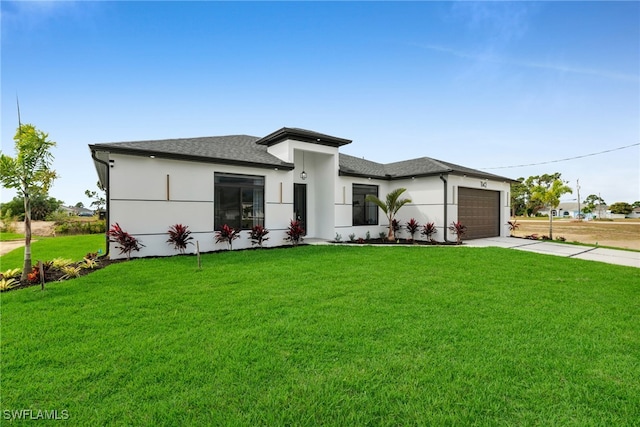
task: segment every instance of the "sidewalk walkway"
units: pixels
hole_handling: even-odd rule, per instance
[[[548,241],[539,241],[508,237],[495,237],[465,241],[464,244],[471,247],[497,247],[508,248],[544,254],[568,257],[633,267],[640,268],[640,252],[636,252],[612,249],[572,245],[568,244],[556,243]]]
[[[22,240],[4,241],[0,242],[0,256],[5,254],[13,250],[22,247],[25,243],[23,238]],[[32,240],[33,243],[36,240]]]

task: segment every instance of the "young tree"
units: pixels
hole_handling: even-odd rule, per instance
[[[586,213],[593,213],[596,207],[596,206],[600,206],[605,205],[605,201],[600,197],[598,195],[592,194],[588,196],[587,196],[583,202],[584,203],[584,207],[583,211]]]
[[[4,154],[0,154],[0,181],[4,187],[16,189],[20,191],[24,197],[25,219],[25,235],[24,264],[22,274],[22,280],[26,280],[32,269],[31,250],[31,195],[40,192],[47,193],[49,188],[56,177],[56,172],[52,168],[53,156],[50,151],[56,144],[48,139],[48,134],[41,131],[31,124],[20,124],[14,137],[16,154],[15,158]]]
[[[522,177],[517,180],[518,182],[511,184],[511,202],[512,212],[511,214],[513,217],[527,214],[527,203],[530,198],[530,194],[529,187],[525,183],[525,179]]]
[[[92,202],[90,206],[95,207],[95,210],[100,211],[106,203],[106,199],[102,194],[97,191],[92,191],[88,189],[85,191],[85,195],[90,199],[92,199]],[[98,181],[97,185],[99,190],[102,192],[105,191],[100,187],[100,183]]]
[[[395,216],[399,209],[407,203],[411,203],[411,199],[400,199],[401,194],[407,190],[404,188],[399,188],[392,191],[386,195],[386,200],[384,203],[374,195],[367,195],[365,199],[367,201],[375,204],[380,207],[388,218],[389,224],[389,230],[387,238],[390,241],[394,241],[394,232],[392,224]]]
[[[572,193],[572,189],[566,185],[566,182],[561,180],[561,173],[555,173],[553,174],[546,174],[539,176],[533,177],[532,197],[538,200],[549,209],[549,235],[550,239],[553,239],[552,228],[553,219],[552,210],[558,207],[561,195],[568,193]]]

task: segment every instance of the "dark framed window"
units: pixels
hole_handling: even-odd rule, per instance
[[[375,203],[367,202],[365,199],[367,195],[373,195],[378,197],[378,186],[373,185],[353,184],[352,192],[353,192],[352,216],[353,220],[352,222],[354,226],[361,225],[378,225],[378,207]]]
[[[250,229],[256,225],[264,225],[264,177],[256,176],[215,173],[214,178],[214,226],[217,231],[225,224],[237,229]]]

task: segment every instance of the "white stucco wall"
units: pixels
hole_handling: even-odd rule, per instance
[[[364,238],[367,232],[375,239],[382,232],[386,233],[388,225],[384,213],[379,209],[379,225],[352,226],[353,184],[377,185],[379,198],[383,200],[389,191],[401,187],[408,189],[402,196],[413,200],[399,211],[397,218],[403,225],[413,217],[422,225],[433,221],[438,231],[433,237],[439,241],[456,239],[446,227],[457,218],[459,187],[478,188],[500,192],[501,214],[501,235],[508,236],[509,200],[510,183],[452,175],[447,176],[447,210],[445,223],[444,182],[437,176],[389,181],[339,175],[338,148],[295,141],[286,141],[269,149],[283,160],[296,164],[294,171],[204,163],[167,159],[111,154],[112,166],[110,170],[110,224],[119,223],[124,230],[138,238],[146,247],[132,256],[164,256],[178,253],[166,243],[168,227],[178,223],[189,226],[202,252],[228,249],[226,244],[216,244],[214,238],[214,176],[215,172],[260,176],[265,178],[265,227],[270,230],[269,239],[264,246],[279,246],[285,243],[285,232],[293,216],[293,183],[304,183],[307,187],[307,237],[331,240],[339,233],[345,241],[351,233]],[[240,238],[232,243],[235,249],[252,247],[247,231],[243,231]],[[112,243],[109,251],[113,258],[123,257]],[[303,152],[306,181],[300,178],[303,169]],[[402,230],[399,237],[409,237],[407,232]],[[195,253],[195,246],[189,246],[188,253]],[[415,238],[423,239],[418,233]]]
[[[113,166],[110,170],[110,224],[119,223],[122,228],[140,240],[146,246],[140,251],[131,255],[140,257],[172,255],[177,253],[166,241],[168,228],[177,223],[188,226],[195,240],[199,242],[201,252],[206,252],[227,249],[226,244],[216,244],[214,238],[214,173],[219,172],[261,176],[265,178],[265,227],[270,230],[269,239],[264,246],[277,246],[283,244],[286,229],[293,214],[292,172],[288,171],[258,168],[239,168],[234,166],[112,154]],[[251,244],[247,231],[243,231],[240,238],[233,242],[233,248],[249,248]],[[115,259],[124,257],[112,242],[109,255]],[[195,253],[195,245],[188,245],[187,253]],[[169,200],[167,200],[167,175],[169,175]]]
[[[439,176],[418,177],[414,179],[394,180],[393,181],[343,176],[337,180],[335,192],[335,201],[336,221],[335,232],[341,235],[343,240],[347,240],[351,233],[364,238],[368,230],[372,238],[378,237],[379,232],[388,232],[388,222],[383,212],[379,209],[379,226],[352,226],[352,184],[378,185],[379,191],[378,197],[384,201],[387,193],[397,188],[407,188],[401,197],[411,199],[411,202],[402,207],[396,215],[396,219],[404,225],[412,218],[419,222],[421,226],[429,222],[435,222],[437,233],[432,237],[438,241],[455,240],[455,236],[447,229],[450,224],[458,219],[457,190],[459,186],[499,191],[501,203],[501,222],[505,223],[500,232],[502,236],[508,236],[509,232],[506,223],[509,216],[509,194],[510,184],[502,181],[486,181],[486,187],[482,187],[479,179],[473,179],[461,176],[446,175],[447,182],[446,225],[445,221],[444,183]],[[406,238],[410,237],[409,233],[403,229],[398,233],[399,237]],[[415,239],[424,241],[424,236],[416,234]]]

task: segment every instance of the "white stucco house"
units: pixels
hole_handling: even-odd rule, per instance
[[[338,233],[346,240],[349,233],[364,238],[367,232],[375,238],[388,227],[386,218],[376,205],[364,201],[367,194],[374,194],[383,200],[388,192],[401,186],[408,190],[402,195],[413,201],[400,210],[397,219],[403,223],[414,217],[420,224],[435,222],[437,229],[434,239],[456,241],[447,226],[458,219],[469,228],[465,239],[509,235],[508,226],[511,179],[425,157],[387,164],[378,163],[340,153],[339,148],[353,141],[303,129],[282,128],[264,137],[242,135],[93,144],[89,146],[101,184],[106,190],[109,224],[119,223],[122,228],[139,239],[146,247],[131,256],[171,256],[177,252],[166,243],[168,227],[178,223],[188,226],[203,252],[227,249],[226,245],[215,243],[215,231],[225,224],[246,230],[259,223],[271,231],[265,246],[285,245],[286,230],[292,218],[300,218],[306,231],[306,238],[333,240]],[[247,232],[242,231],[242,237],[233,243],[234,249],[252,247]],[[111,258],[122,257],[111,243],[109,251]]]

